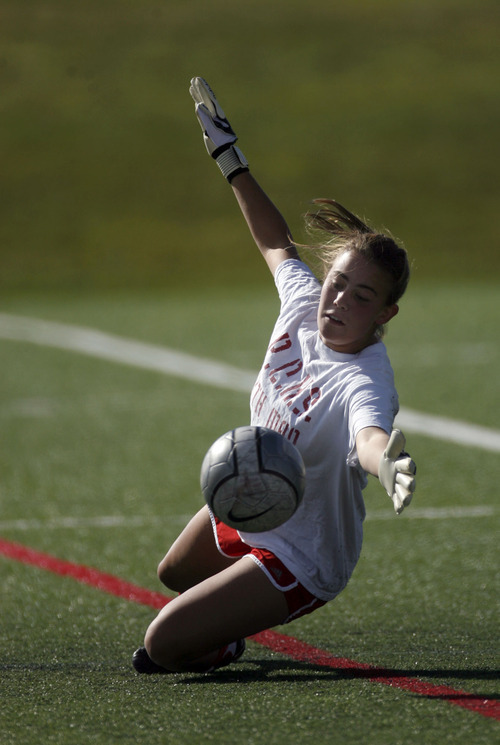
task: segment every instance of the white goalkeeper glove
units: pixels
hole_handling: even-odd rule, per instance
[[[235,145],[237,137],[227,119],[223,110],[207,82],[202,77],[196,77],[191,80],[190,93],[195,103],[195,111],[203,132],[204,141],[208,152],[216,161],[225,178],[230,182],[238,174],[249,170],[247,161],[239,148]]]
[[[379,480],[393,502],[396,513],[400,514],[406,506],[410,504],[416,484],[415,474],[417,467],[411,458],[404,450],[406,440],[401,430],[393,430],[386,448],[379,462]]]

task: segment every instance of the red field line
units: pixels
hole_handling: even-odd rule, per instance
[[[251,637],[255,641],[277,652],[297,660],[320,666],[347,671],[354,677],[364,678],[377,683],[404,690],[429,698],[441,699],[484,716],[500,720],[500,701],[486,698],[460,690],[453,689],[447,686],[430,684],[419,679],[403,676],[397,671],[375,666],[336,656],[294,638],[271,631],[266,631]]]
[[[431,684],[416,678],[402,676],[396,671],[359,662],[346,658],[338,657],[292,637],[270,630],[254,635],[251,639],[261,645],[295,660],[334,669],[347,671],[354,677],[362,678],[430,698],[441,699],[486,717],[500,720],[500,702],[446,686]],[[160,593],[154,592],[123,580],[90,567],[69,562],[20,544],[0,539],[0,554],[8,558],[46,570],[61,576],[68,577],[108,593],[130,601],[160,609],[171,599]]]

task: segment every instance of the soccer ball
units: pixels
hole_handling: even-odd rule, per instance
[[[200,479],[203,495],[210,509],[222,522],[236,529],[248,532],[257,532],[270,530],[282,524],[292,516],[301,502],[305,486],[305,467],[300,453],[291,442],[278,433],[268,428],[252,426],[243,426],[228,432],[214,442],[206,454],[202,464]]]

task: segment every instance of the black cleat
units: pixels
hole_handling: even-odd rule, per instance
[[[132,659],[132,664],[136,672],[143,674],[164,674],[172,672],[152,661],[144,647],[139,647],[134,653]]]
[[[187,667],[185,672],[201,672],[206,673],[211,672],[237,661],[242,655],[246,649],[245,639],[241,639],[221,648],[215,661],[211,665],[204,667],[194,663],[192,668]],[[132,664],[137,673],[144,674],[166,674],[174,672],[159,665],[152,660],[144,647],[140,647],[134,653],[132,659]]]

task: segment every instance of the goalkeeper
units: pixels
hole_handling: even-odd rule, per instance
[[[385,326],[398,312],[398,303],[408,284],[409,268],[406,252],[390,237],[374,230],[334,200],[317,200],[317,210],[306,217],[309,228],[320,232],[320,241],[306,249],[321,257],[323,269],[321,283],[300,257],[284,218],[251,175],[246,159],[236,144],[237,138],[212,90],[202,78],[193,78],[190,89],[206,147],[230,185],[255,242],[273,276],[282,305],[263,365],[251,395],[251,424],[271,427],[292,440],[303,456],[307,472],[306,489],[302,503],[292,517],[276,529],[262,533],[244,533],[225,526],[204,507],[193,518],[159,564],[158,574],[164,585],[181,594],[164,607],[146,630],[145,645],[134,652],[133,665],[139,673],[209,672],[237,660],[244,651],[246,637],[311,612],[337,596],[347,584],[360,555],[365,511],[362,493],[368,473],[379,479],[398,515],[410,503],[415,486],[415,464],[404,451],[405,437],[392,426],[399,406],[392,370],[382,338]]]

